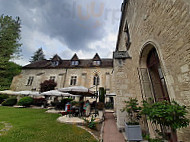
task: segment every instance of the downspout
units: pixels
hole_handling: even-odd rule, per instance
[[[63,87],[65,87],[66,80],[68,68],[66,68],[65,77],[64,75],[64,80]]]

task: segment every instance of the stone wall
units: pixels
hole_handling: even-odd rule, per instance
[[[128,8],[125,11],[123,19],[121,25],[121,29],[124,28],[126,19],[128,21],[129,29],[131,40],[131,45],[128,52],[132,59],[120,60],[116,59],[114,62],[114,73],[115,91],[117,95],[117,119],[118,127],[122,128],[124,125],[125,114],[120,113],[120,109],[124,106],[123,101],[131,97],[137,97],[141,102],[142,97],[140,81],[138,73],[138,68],[142,67],[140,65],[141,55],[143,51],[146,47],[146,45],[150,44],[156,48],[159,57],[162,70],[165,78],[168,91],[171,100],[173,99],[182,104],[189,106],[190,102],[190,5],[189,1],[185,0],[129,0]],[[120,51],[125,51],[126,33],[122,29],[119,33],[118,41],[118,45],[117,49]],[[179,140],[188,141],[190,137],[190,128],[185,129],[178,132]]]
[[[66,70],[64,69],[23,69],[20,75],[14,77],[11,86],[11,90],[17,91],[30,90],[37,88],[36,89],[38,92],[40,89],[40,83],[41,83],[46,80],[49,80],[50,78],[50,76],[55,76],[55,82],[57,82],[57,88],[59,88],[63,87],[63,83],[65,76]],[[33,76],[34,78],[33,82],[31,86],[27,86],[27,83],[30,76]]]
[[[77,80],[76,85],[79,86],[84,86],[88,88],[93,87],[93,79],[95,75],[95,74],[99,74],[98,75],[100,79],[100,83],[98,87],[103,87],[111,91],[111,89],[112,89],[110,84],[111,82],[112,72],[113,68],[102,68],[96,67],[98,68],[78,68],[68,69],[66,77],[66,82],[65,87],[67,87],[71,86],[70,84],[71,76],[77,76]],[[95,87],[91,89],[91,90],[95,90]]]
[[[50,80],[50,76],[55,76],[55,82],[57,82],[57,86],[56,88],[70,87],[71,86],[70,84],[71,76],[77,76],[77,79],[76,86],[84,86],[88,88],[93,87],[93,78],[95,74],[98,74],[100,78],[100,85],[97,87],[103,87],[109,90],[107,91],[110,92],[112,91],[112,74],[113,68],[104,68],[96,67],[94,68],[84,68],[56,69],[26,69],[22,70],[21,74],[17,76],[15,76],[12,82],[11,89],[16,91],[27,90],[31,90],[36,88],[37,91],[39,91],[40,87],[40,83],[41,83],[46,80]],[[33,76],[34,78],[33,82],[31,86],[27,86],[27,83],[30,76]],[[95,87],[91,89],[91,90],[95,90]]]

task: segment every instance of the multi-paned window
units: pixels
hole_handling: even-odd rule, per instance
[[[73,61],[72,60],[71,65],[79,65],[79,61]]]
[[[100,83],[100,79],[98,75],[96,74],[93,79],[93,85],[99,85]]]
[[[71,76],[70,85],[74,85],[72,86],[76,85],[77,81],[77,76]]]
[[[29,76],[26,86],[31,86],[33,82],[34,78],[33,76]]]
[[[93,65],[100,65],[101,63],[101,61],[93,61]]]
[[[54,66],[58,66],[59,65],[59,61],[53,61],[52,64]]]
[[[50,76],[50,80],[56,81],[55,80],[55,76]]]

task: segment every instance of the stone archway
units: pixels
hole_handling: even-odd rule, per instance
[[[141,52],[139,64],[140,64],[139,71],[139,73],[141,84],[142,95],[143,99],[147,100],[150,98],[151,98],[156,102],[162,101],[167,100],[165,101],[170,101],[170,97],[169,96],[165,79],[165,76],[163,75],[163,71],[161,67],[161,64],[157,49],[156,50],[156,46],[153,45],[155,44],[147,43],[143,48]],[[175,141],[177,138],[176,133],[172,132],[171,131],[171,130],[162,126],[156,125],[154,125],[149,122],[147,122],[147,126],[149,130],[150,133],[153,137],[157,135],[153,132],[157,129],[160,129],[161,131],[170,135],[170,141]],[[147,121],[145,117],[144,121]]]
[[[160,61],[160,59],[156,48],[155,45],[154,45],[150,43],[146,43],[141,52],[139,64],[140,64],[139,71],[141,83],[141,87],[144,100],[145,99],[151,98],[155,101],[169,100],[169,96],[168,94],[167,87],[161,66]]]

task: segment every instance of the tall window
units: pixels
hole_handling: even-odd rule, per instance
[[[55,76],[50,76],[50,80],[56,81],[55,80]]]
[[[35,77],[31,76],[29,78],[26,86],[31,86],[33,82],[34,78]]]
[[[153,88],[154,93],[155,97],[154,95],[156,101],[169,100],[169,96],[167,90],[166,84],[163,73],[162,72],[162,71],[159,60],[157,53],[155,49],[152,49],[149,54],[148,56],[147,65],[151,80],[151,81]]]
[[[71,65],[79,65],[79,61],[73,61],[72,60]]]
[[[98,75],[96,74],[94,77],[93,81],[93,85],[99,85],[100,83],[100,79]]]
[[[77,76],[71,76],[70,85],[74,85],[72,86],[76,85],[77,81]]]

